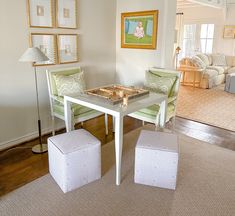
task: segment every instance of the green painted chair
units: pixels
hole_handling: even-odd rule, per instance
[[[176,111],[176,107],[177,97],[179,89],[180,83],[181,73],[177,71],[164,69],[160,68],[152,68],[145,72],[145,82],[144,87],[149,90],[158,93],[167,94],[168,96],[167,114],[166,119],[166,123],[167,121],[172,120],[174,127],[174,123]],[[160,114],[159,109],[160,111],[160,106],[156,104],[140,110],[129,115],[130,116],[137,119],[142,120],[144,125],[144,122],[147,122],[155,124],[157,128],[159,126]]]
[[[63,96],[59,95],[60,92],[71,86],[69,85],[64,85],[64,86],[60,84],[60,91],[58,91],[58,81],[63,82],[63,78],[65,77],[64,81],[65,80],[70,76],[74,76],[76,77],[77,75],[81,76],[81,81],[82,79],[81,86],[82,84],[81,89],[82,91],[85,87],[85,83],[83,75],[83,72],[80,67],[75,67],[77,68],[68,68],[52,70],[46,70],[49,95],[51,112],[52,122],[52,130],[53,136],[55,133],[55,117],[64,120],[64,100]],[[76,104],[72,104],[72,107],[71,105],[73,116],[72,115],[73,123],[73,127],[75,123],[79,123],[88,120],[94,118],[103,114],[103,113],[97,111],[84,106],[83,106]],[[105,115],[105,122],[106,136],[108,133],[108,118],[106,113]],[[80,83],[76,86],[79,87]],[[60,78],[60,80],[57,79]]]

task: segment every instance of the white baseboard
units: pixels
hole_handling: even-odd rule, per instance
[[[38,137],[38,131],[34,131],[36,132],[30,133],[25,135],[8,141],[0,143],[0,151],[17,145],[21,143],[29,141]],[[48,134],[48,133],[52,132],[52,128],[50,127],[48,128],[42,129],[42,135]],[[57,127],[56,126],[56,130],[59,130],[64,128],[66,126],[61,125]]]
[[[0,143],[0,151],[17,145],[22,143],[25,142],[29,141],[38,137],[38,131],[35,131],[35,132],[27,134],[23,136]],[[56,127],[55,125],[55,130],[60,130],[64,128],[65,128],[65,126],[64,122],[60,121],[62,122],[57,122]],[[44,135],[52,132],[52,128],[50,127],[48,128],[42,129],[42,135]],[[76,123],[78,123],[77,121]]]

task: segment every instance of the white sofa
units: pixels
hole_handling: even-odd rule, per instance
[[[197,67],[201,69],[203,69],[201,74],[196,78],[200,80],[200,87],[203,88],[211,88],[220,84],[224,83],[225,81],[226,74],[235,72],[235,56],[227,56],[223,54],[206,54],[200,53],[190,58],[184,58],[180,61],[180,65],[183,66],[188,65]],[[186,80],[190,80],[192,79],[192,75],[188,74],[187,73]]]

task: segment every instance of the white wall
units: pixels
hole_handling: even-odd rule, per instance
[[[116,81],[129,85],[135,84],[139,84],[143,83],[144,79],[144,71],[148,68],[153,66],[164,67],[172,68],[172,63],[174,36],[175,19],[176,9],[176,0],[135,0],[133,3],[133,0],[118,0],[117,2],[116,41]],[[121,48],[121,12],[129,12],[151,10],[155,10],[159,10],[158,31],[157,45],[157,49],[155,50],[133,49]]]
[[[85,69],[85,75],[88,87],[93,87],[112,83],[116,80],[124,84],[135,84],[142,83],[144,79],[144,71],[149,67],[155,66],[162,67],[171,67],[172,63],[174,32],[176,5],[176,0],[135,0],[135,3],[131,0],[78,0],[79,30],[45,29],[29,29],[27,24],[26,5],[26,1],[17,1],[1,0],[0,5],[0,24],[1,28],[0,41],[0,61],[1,65],[0,74],[0,149],[10,146],[37,136],[37,120],[34,76],[31,64],[18,62],[19,58],[28,47],[29,35],[30,32],[46,33],[75,33],[79,34],[79,55],[80,61],[78,64],[38,67],[38,73],[39,95],[42,126],[44,132],[48,132],[51,126],[48,94],[45,70],[48,68],[66,67],[80,65]],[[120,42],[121,12],[135,11],[154,10],[155,8],[160,11],[159,12],[157,50],[120,49]],[[57,127],[65,126],[62,121],[57,121]]]
[[[213,47],[213,52],[216,53],[223,53],[229,55],[235,55],[235,39],[224,39],[223,37],[223,33],[224,25],[235,25],[235,5],[229,4],[229,5],[226,18],[225,17],[223,11],[224,10],[207,7],[200,6],[198,7],[186,8],[182,9],[178,9],[178,12],[183,12],[184,14],[184,22],[185,24],[196,23],[214,23],[215,25],[215,37]]]
[[[1,65],[0,74],[0,149],[30,138],[37,136],[37,122],[34,78],[33,69],[30,64],[17,62],[19,58],[28,47],[29,35],[30,32],[75,33],[79,33],[79,50],[80,64],[50,66],[50,68],[66,67],[80,65],[85,68],[85,76],[89,87],[97,86],[114,82],[115,74],[115,44],[116,0],[79,0],[78,8],[79,24],[79,30],[35,29],[29,30],[27,25],[26,6],[26,1],[17,1],[1,0],[0,5],[0,26],[1,30],[0,39],[0,61]],[[45,132],[50,128],[50,117],[48,93],[47,88],[45,70],[49,67],[38,67],[40,111],[41,111],[42,126]],[[58,122],[57,126],[63,125],[62,122]]]

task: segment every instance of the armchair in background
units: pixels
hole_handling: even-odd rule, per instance
[[[64,120],[64,95],[68,95],[78,93],[82,93],[86,87],[84,78],[84,74],[80,67],[74,68],[68,68],[52,70],[46,70],[49,95],[51,112],[52,122],[52,128],[53,136],[55,133],[55,117]],[[81,122],[94,118],[103,114],[103,113],[97,111],[81,105],[76,104],[72,104],[72,109],[73,117],[72,115],[73,124]],[[105,122],[106,136],[108,133],[108,118],[106,113],[105,115]]]
[[[168,96],[167,114],[166,118],[166,122],[167,122],[172,119],[174,124],[174,120],[176,112],[176,105],[177,99],[180,83],[181,73],[177,71],[158,68],[152,68],[148,70],[147,70],[145,74],[145,85],[144,83],[145,88],[153,92],[167,94]],[[140,110],[129,115],[130,116],[137,119],[142,120],[144,125],[144,122],[154,123],[157,126],[155,127],[159,126],[160,112],[160,106],[156,104]]]

